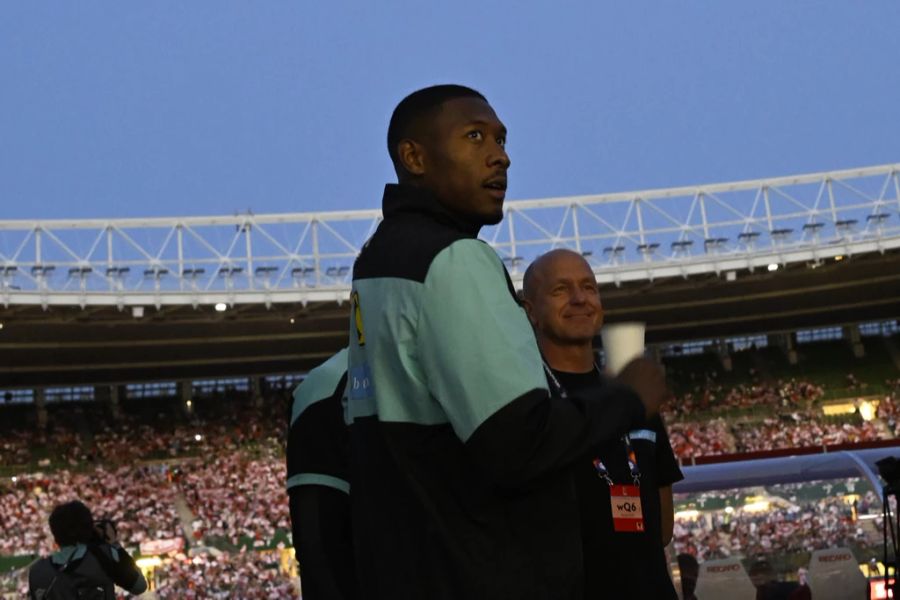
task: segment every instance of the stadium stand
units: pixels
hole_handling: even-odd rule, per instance
[[[737,559],[723,559],[719,560],[711,560],[700,567],[696,590],[697,598],[729,598],[733,600],[753,600],[757,597],[757,593],[743,565]]]
[[[47,553],[54,547],[45,523],[53,504],[76,497],[95,507],[96,513],[116,520],[126,546],[140,548],[142,542],[182,538],[192,553],[165,557],[153,570],[153,587],[161,598],[226,597],[240,589],[243,597],[292,597],[295,588],[277,556],[290,545],[288,513],[283,491],[283,451],[289,387],[267,386],[264,398],[254,400],[248,387],[207,384],[195,387],[189,411],[171,386],[157,386],[163,393],[146,398],[147,389],[134,385],[114,418],[105,404],[94,400],[64,400],[49,406],[47,429],[0,426],[3,478],[0,487],[1,557],[26,557]],[[782,360],[783,352],[763,347],[736,353],[733,370],[723,371],[720,358],[712,353],[665,358],[677,395],[665,411],[673,448],[682,461],[787,448],[855,443],[895,438],[900,428],[900,378],[885,365],[884,357],[868,361],[869,368],[839,372],[823,357],[836,351],[832,341],[807,343],[797,369]],[[765,556],[782,576],[792,577],[813,551],[847,545],[862,559],[873,556],[880,543],[880,500],[872,489],[854,494],[843,481],[831,494],[822,487],[796,484],[753,491],[767,499],[746,509],[748,490],[730,490],[695,495],[681,503],[676,521],[673,554],[693,554],[700,562],[738,557],[748,569],[754,557]],[[19,571],[0,576],[0,591],[11,594],[22,582]],[[33,407],[23,402],[2,407],[34,423]],[[874,414],[863,420],[859,398],[876,398]],[[823,407],[844,404],[844,413],[826,414]],[[247,585],[254,578],[264,583],[258,596]],[[215,580],[202,574],[217,573]]]
[[[279,541],[287,541],[285,533],[290,529],[289,510],[284,498],[285,464],[282,456],[272,449],[264,455],[254,456],[240,449],[223,455],[219,453],[207,459],[185,462],[179,468],[176,481],[196,519],[192,525],[194,537],[215,544],[224,545],[230,548],[269,548]]]
[[[241,553],[202,554],[188,559],[167,561],[154,571],[158,575],[154,582],[154,588],[161,599],[201,600],[207,598],[239,598],[248,600],[289,599],[300,597],[295,585],[281,573],[278,559],[271,555],[247,552]]]
[[[53,546],[45,522],[53,504],[78,496],[118,523],[125,544],[146,558],[153,590],[162,598],[295,597],[283,485],[283,447],[289,392],[302,374],[346,343],[349,266],[381,216],[378,210],[339,213],[5,223],[0,235],[9,249],[0,272],[0,518],[0,594],[20,598],[26,563]],[[535,254],[561,245],[578,249],[596,268],[609,321],[646,320],[648,342],[666,366],[676,394],[665,415],[674,449],[684,464],[745,460],[765,455],[892,443],[900,434],[900,338],[896,298],[900,297],[900,239],[892,206],[900,181],[896,164],[818,174],[629,194],[508,203],[508,218],[485,237],[503,257],[515,286]],[[860,563],[872,557],[880,524],[878,492],[862,482],[832,481],[691,493],[679,499],[674,548],[704,560],[737,559],[746,570],[759,555],[768,557],[781,577],[796,578],[814,551],[844,544]],[[183,541],[184,549],[157,557],[150,542]],[[824,189],[829,193],[830,217],[819,209]],[[694,206],[705,206],[701,238]],[[753,195],[765,198],[766,214],[757,213]],[[643,213],[636,223],[612,215]]]
[[[847,501],[847,494],[826,495],[815,500],[800,502],[792,502],[771,488],[761,494],[770,500],[756,500],[734,508],[731,504],[710,510],[681,512],[676,517],[674,542],[676,554],[687,553],[695,556],[701,561],[742,556],[753,557],[775,555],[783,558],[841,546],[853,547],[865,554],[878,548],[881,542],[880,531],[868,523],[869,517],[874,522],[880,514],[880,503],[872,491],[868,489],[863,498]],[[715,498],[747,498],[746,490],[733,490],[716,493]],[[701,496],[693,501],[706,503],[713,498]],[[861,514],[867,519],[859,520]]]

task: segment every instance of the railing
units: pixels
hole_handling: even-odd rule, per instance
[[[780,178],[624,193],[506,202],[504,222],[483,230],[482,237],[498,251],[518,284],[527,265],[538,255],[553,248],[567,247],[584,254],[603,283],[761,268],[803,261],[814,263],[838,256],[900,248],[900,163],[882,166]],[[353,259],[381,220],[380,210],[359,211],[212,217],[94,220],[0,221],[0,304],[136,306],[140,305],[300,302],[347,299]]]

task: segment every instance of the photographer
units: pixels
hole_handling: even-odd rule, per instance
[[[115,600],[115,584],[133,594],[140,594],[147,590],[147,583],[131,557],[118,543],[115,526],[108,520],[94,522],[90,509],[80,501],[72,501],[55,507],[49,518],[49,525],[59,549],[57,552],[34,563],[29,570],[29,599],[34,600]]]

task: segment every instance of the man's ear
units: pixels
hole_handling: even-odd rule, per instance
[[[407,138],[400,141],[397,148],[397,155],[401,165],[410,175],[418,177],[424,175],[425,171],[425,150],[423,146],[415,141]]]
[[[523,297],[521,300],[521,304],[525,311],[529,321],[533,327],[537,327],[537,319],[534,313],[534,307],[532,303],[527,299]]]

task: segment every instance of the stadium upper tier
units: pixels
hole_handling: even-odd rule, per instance
[[[582,253],[592,265],[601,283],[620,283],[756,269],[776,269],[770,265],[815,264],[837,257],[900,249],[900,163],[865,168],[750,181],[610,194],[507,202],[502,223],[483,229],[482,238],[493,246],[506,263],[517,286],[528,263],[546,250],[566,246]],[[302,303],[346,300],[354,257],[382,219],[380,209],[357,211],[203,217],[94,220],[0,221],[0,300],[4,305],[67,306],[135,306]]]

